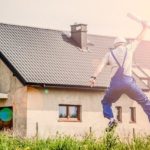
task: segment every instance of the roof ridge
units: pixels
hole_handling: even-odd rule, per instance
[[[38,27],[34,26],[22,25],[13,24],[5,23],[0,22],[0,25],[11,26],[20,27],[24,28],[22,27],[27,28],[35,29],[46,30],[59,32],[64,32],[65,30],[54,29],[46,28]]]
[[[102,35],[91,33],[87,34],[90,36],[101,37],[108,38],[112,38],[112,39],[117,37],[118,36],[109,35],[111,36],[107,35]],[[134,40],[136,38],[130,37],[124,37],[129,40]],[[142,42],[150,42],[150,40],[142,40]]]
[[[55,29],[45,28],[33,26],[23,25],[12,24],[8,23],[4,23],[0,22],[0,25],[13,26],[17,27],[21,27],[35,29],[45,30],[59,32],[71,32],[68,30],[63,30]],[[110,35],[104,35],[96,34],[88,33],[90,34],[86,34],[90,36],[104,37],[109,38],[114,38],[118,36],[110,36],[112,35],[108,36]],[[125,37],[125,38],[130,39],[135,39],[130,37]],[[149,40],[142,40],[145,42],[150,42]]]
[[[95,36],[100,37],[113,38],[117,37],[115,36],[104,35],[94,34],[90,33],[87,35],[92,36],[93,36],[97,37]]]

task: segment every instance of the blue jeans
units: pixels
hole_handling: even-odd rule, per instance
[[[123,77],[119,79],[114,77],[114,78],[111,79],[110,86],[107,90],[104,97],[102,101],[103,108],[103,112],[104,116],[105,117],[109,119],[114,117],[113,114],[111,106],[113,105],[111,104],[115,102],[122,96],[120,95],[125,94],[127,95],[132,99],[136,101],[136,102],[140,104],[144,111],[147,115],[150,122],[150,101],[146,95],[144,93],[137,85],[133,77],[128,76],[124,75],[123,76]]]

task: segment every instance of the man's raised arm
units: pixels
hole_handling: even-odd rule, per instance
[[[144,38],[145,34],[147,31],[148,27],[148,23],[144,22],[142,24],[142,30],[134,40],[132,43],[132,51],[135,51],[141,42]]]
[[[99,64],[98,65],[94,73],[91,77],[90,81],[91,85],[89,86],[93,87],[95,83],[97,77],[102,70],[107,63],[108,65],[108,52],[103,58]]]

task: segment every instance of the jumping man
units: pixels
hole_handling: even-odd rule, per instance
[[[122,38],[116,38],[114,41],[114,48],[112,49],[108,52],[106,54],[90,79],[91,87],[93,87],[96,81],[96,79],[99,73],[100,73],[104,66],[108,64],[112,66],[111,77],[111,81],[109,87],[106,92],[102,100],[103,111],[104,117],[109,119],[110,120],[108,125],[111,127],[115,126],[117,122],[114,117],[111,106],[113,105],[111,104],[115,102],[121,97],[122,93],[127,95],[132,99],[138,102],[142,107],[144,111],[147,115],[150,122],[150,101],[146,95],[144,93],[137,85],[135,81],[132,76],[132,60],[134,51],[135,51],[143,38],[145,33],[148,28],[147,26],[148,26],[146,22],[142,22],[142,30],[135,40],[132,43],[128,44],[127,43],[126,39]]]

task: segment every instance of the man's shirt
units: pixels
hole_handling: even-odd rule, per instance
[[[115,56],[120,64],[121,65],[122,65],[126,51],[127,49],[127,54],[124,65],[123,68],[124,66],[124,73],[125,75],[132,76],[132,71],[133,55],[134,51],[136,48],[136,44],[138,43],[134,42],[131,44],[129,44],[125,46],[121,46],[115,49],[113,49],[113,52]],[[103,67],[108,64],[111,65],[111,77],[113,77],[113,76],[116,72],[119,66],[118,65],[112,55],[110,51],[108,51],[104,57],[101,62],[101,64]]]

